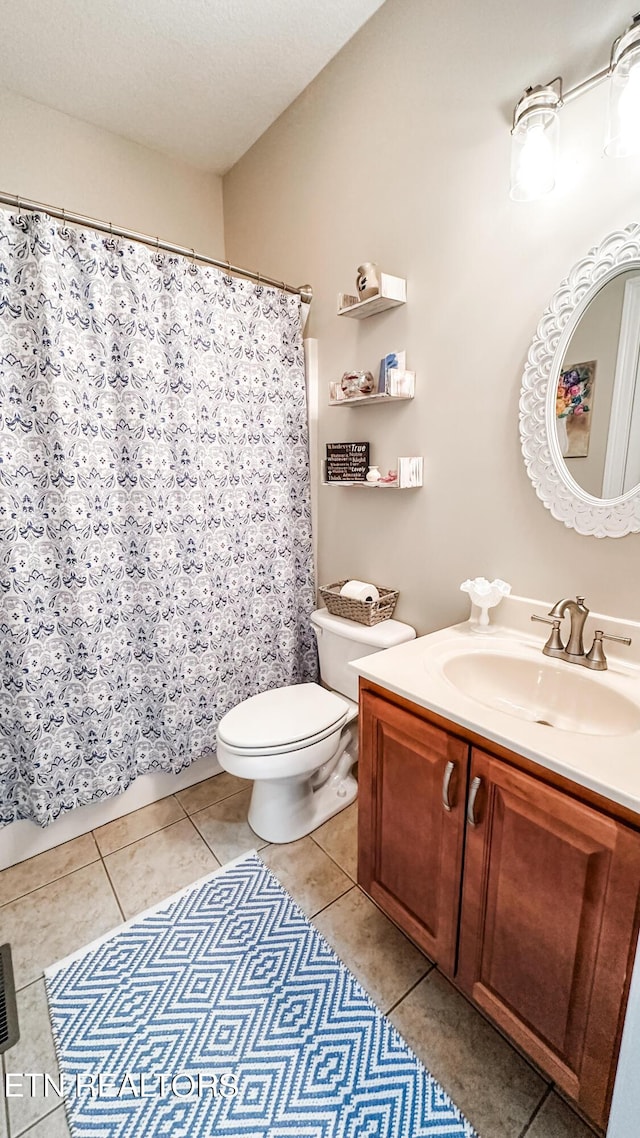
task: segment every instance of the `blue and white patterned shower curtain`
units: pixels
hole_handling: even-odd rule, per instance
[[[44,825],[69,808],[120,793],[140,774],[158,770],[176,772],[214,748],[216,722],[236,703],[263,689],[316,678],[316,652],[309,624],[313,601],[307,428],[299,298],[127,241],[56,223],[44,215],[16,215],[0,209],[0,648],[2,671],[0,714],[0,825],[25,817]]]

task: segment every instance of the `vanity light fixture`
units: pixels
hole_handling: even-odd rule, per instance
[[[546,195],[554,188],[559,136],[559,111],[562,106],[606,79],[610,80],[609,114],[604,151],[607,156],[622,157],[640,152],[640,13],[635,15],[631,24],[613,43],[609,65],[564,93],[560,76],[545,85],[527,88],[516,105],[513,116],[510,197],[517,201],[532,201]]]
[[[546,85],[540,85],[526,90],[515,108],[512,133],[511,178],[511,199],[518,201],[533,201],[554,189],[559,138],[559,108],[562,104],[562,81],[559,77]]]

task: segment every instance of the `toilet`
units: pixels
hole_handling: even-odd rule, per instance
[[[331,614],[323,608],[310,616],[317,637],[322,685],[314,683],[301,683],[267,691],[246,699],[223,717],[217,730],[217,758],[226,772],[254,782],[248,816],[249,825],[260,838],[273,843],[287,843],[304,836],[350,804],[357,796],[357,782],[350,773],[357,756],[358,677],[348,662],[415,638],[415,629],[403,623],[389,619],[371,627]]]

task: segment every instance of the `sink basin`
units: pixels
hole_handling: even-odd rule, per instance
[[[609,686],[601,673],[591,674],[574,664],[550,662],[544,656],[539,660],[486,650],[461,653],[441,662],[442,675],[464,695],[489,708],[526,720],[565,731],[581,734],[610,736],[625,735],[640,730],[640,706]]]

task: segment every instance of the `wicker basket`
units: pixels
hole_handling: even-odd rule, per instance
[[[392,617],[399,594],[399,591],[378,586],[379,599],[369,602],[352,599],[340,595],[340,591],[347,579],[319,588],[320,594],[330,614],[346,618],[368,626],[372,626]]]

